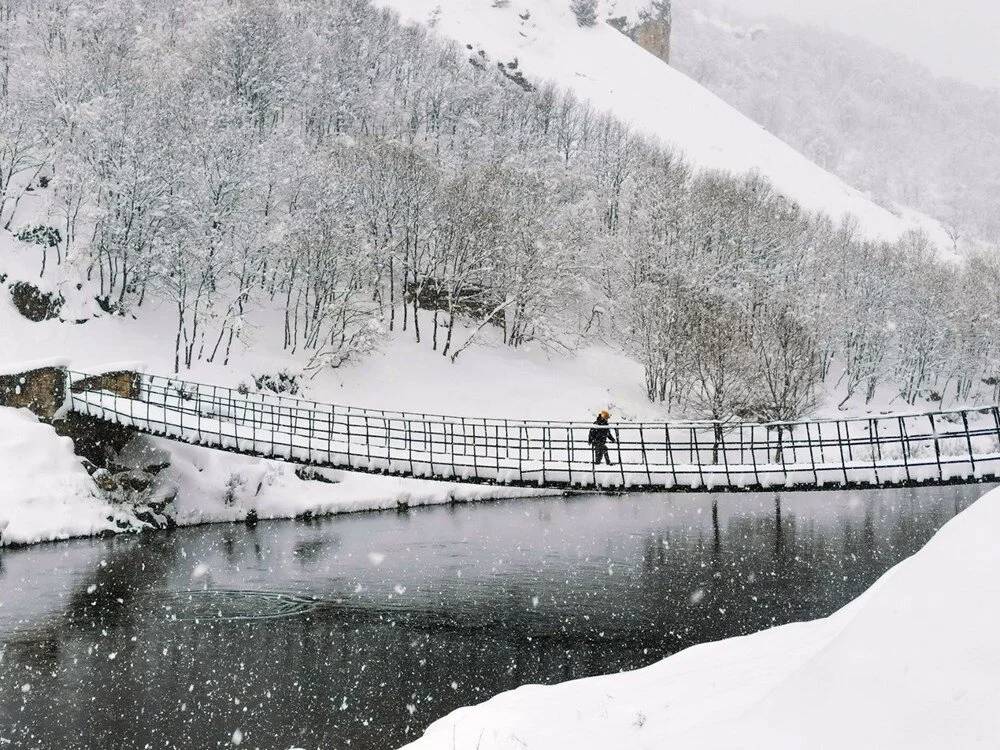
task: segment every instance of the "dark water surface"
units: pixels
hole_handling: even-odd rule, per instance
[[[940,526],[986,491],[984,486],[907,490],[741,495],[643,495],[536,500],[335,517],[319,521],[262,523],[255,527],[215,525],[138,537],[75,541],[0,552],[0,748],[116,749],[245,747],[387,750],[416,737],[430,722],[451,710],[525,683],[546,683],[640,667],[693,644],[829,614],[859,594],[887,569],[920,548]]]

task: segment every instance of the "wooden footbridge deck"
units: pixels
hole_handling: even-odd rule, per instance
[[[610,446],[614,466],[593,466],[587,438],[592,423],[461,417],[356,408],[190,382],[181,379],[121,371],[98,375],[60,370],[66,402],[53,405],[155,435],[212,448],[319,467],[449,481],[574,489],[627,489],[661,491],[795,489],[906,486],[995,480],[1000,472],[1000,413],[998,407],[760,424],[736,422],[623,422],[611,425],[618,442]]]

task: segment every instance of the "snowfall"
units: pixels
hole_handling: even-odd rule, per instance
[[[433,724],[409,750],[557,750],[763,748],[770,750],[813,748],[928,748],[997,748],[1000,744],[1000,643],[995,625],[1000,617],[1000,490],[993,490],[942,528],[923,550],[890,570],[860,597],[828,618],[778,627],[747,636],[694,646],[642,670],[546,686],[523,686],[479,705],[458,710]]]
[[[414,23],[432,23],[436,33],[482,50],[494,59],[517,59],[530,80],[550,80],[571,88],[598,108],[613,110],[641,131],[679,147],[697,167],[761,172],[805,206],[838,215],[853,214],[871,236],[895,236],[917,225],[937,235],[941,228],[909,211],[888,211],[813,163],[603,22],[589,29],[578,28],[564,0],[517,1],[489,7],[464,0],[378,0]],[[316,400],[362,407],[490,417],[580,420],[610,406],[617,419],[663,419],[662,410],[649,404],[642,389],[642,366],[608,347],[593,345],[571,357],[536,350],[512,352],[494,344],[467,351],[458,367],[399,331],[365,362],[309,380],[305,396]],[[167,443],[154,444],[173,455],[166,479],[179,490],[173,514],[179,524],[239,520],[252,511],[261,519],[523,495],[523,491],[325,472],[326,482],[302,481],[289,464],[238,457]],[[11,282],[22,279],[66,297],[62,321],[28,322],[17,314],[6,295],[0,295],[0,371],[16,370],[19,363],[60,357],[82,371],[100,371],[110,362],[141,360],[149,373],[168,374],[172,371],[172,309],[147,304],[138,320],[102,315],[92,298],[77,289],[79,270],[63,266],[39,280],[34,250],[0,231],[0,272]],[[0,544],[26,543],[97,533],[117,527],[114,510],[105,505],[66,442],[25,414],[0,411],[0,526],[6,525]],[[255,342],[235,354],[228,366],[198,364],[185,378],[234,387],[256,373],[295,369],[295,360],[279,349]],[[601,16],[636,16],[647,0],[603,0]],[[19,208],[21,221],[41,220],[47,212],[35,193]],[[251,330],[280,325],[278,318],[249,321]]]
[[[947,524],[922,551],[888,572],[864,595],[829,618],[694,647],[643,670],[544,687],[525,686],[439,720],[411,747],[420,750],[672,748],[995,748],[1000,746],[1000,646],[995,625],[1000,617],[1000,491],[995,491]],[[437,32],[501,60],[517,59],[529,80],[548,79],[570,87],[600,109],[612,109],[640,130],[679,145],[697,166],[760,171],[807,207],[856,216],[870,235],[891,236],[918,225],[939,237],[941,228],[909,211],[881,208],[604,24],[591,29],[577,29],[562,0],[517,1],[491,9],[489,0],[379,0],[415,23],[433,20]],[[363,364],[325,375],[308,384],[309,397],[359,406],[493,417],[580,419],[609,406],[621,419],[659,418],[644,398],[640,365],[603,347],[590,347],[572,358],[486,347],[464,353],[460,371],[436,353],[399,335]],[[178,490],[172,514],[178,523],[235,522],[247,517],[280,518],[526,495],[526,491],[323,471],[321,481],[301,479],[288,464],[151,439],[151,448],[171,454],[162,481]],[[128,511],[105,501],[68,440],[26,411],[0,408],[0,545],[35,543],[142,526]],[[173,368],[167,346],[172,311],[153,307],[137,320],[97,316],[95,309],[66,309],[65,318],[90,318],[85,327],[55,320],[32,324],[17,315],[7,295],[0,295],[0,370],[16,371],[21,363],[59,356],[83,370],[100,370],[107,362],[142,359],[150,372],[168,374]],[[228,367],[203,365],[185,377],[234,386],[254,372],[273,372],[291,364],[286,354],[258,346],[241,353]],[[10,263],[0,271],[38,281],[8,234],[0,232],[0,255]],[[76,279],[48,279],[43,286],[66,289]],[[604,15],[617,12],[605,2]]]

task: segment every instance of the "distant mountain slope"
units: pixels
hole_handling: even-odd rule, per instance
[[[591,28],[579,28],[566,0],[518,0],[508,3],[491,0],[376,0],[381,5],[394,8],[404,20],[431,25],[442,35],[486,53],[492,63],[515,61],[528,81],[550,80],[567,87],[602,110],[612,111],[641,132],[659,137],[682,152],[698,167],[724,169],[739,173],[755,170],[770,179],[779,190],[810,210],[821,210],[835,217],[853,214],[872,237],[895,238],[908,228],[923,227],[939,245],[948,243],[945,234],[934,221],[908,213],[903,217],[894,215],[816,164],[686,76],[675,70],[603,21]],[[634,15],[643,3],[639,0],[620,1],[602,6],[601,17]]]
[[[918,63],[862,40],[817,27],[805,26],[777,17],[762,17],[740,2],[710,0],[687,0],[674,6],[671,64],[806,154],[823,167],[881,200],[912,206],[959,230],[960,234],[1000,243],[1000,220],[995,209],[1000,190],[1000,90],[979,88],[959,81],[940,78]]]

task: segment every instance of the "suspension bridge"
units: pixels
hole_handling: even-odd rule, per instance
[[[593,465],[588,436],[592,423],[464,417],[357,408],[127,371],[93,374],[57,367],[6,377],[7,405],[26,405],[44,416],[68,410],[148,434],[211,448],[318,467],[437,480],[531,487],[665,491],[794,489],[912,486],[997,480],[1000,470],[1000,412],[997,407],[765,423],[728,422],[613,422],[612,465]],[[0,404],[4,404],[5,378],[0,377]]]

